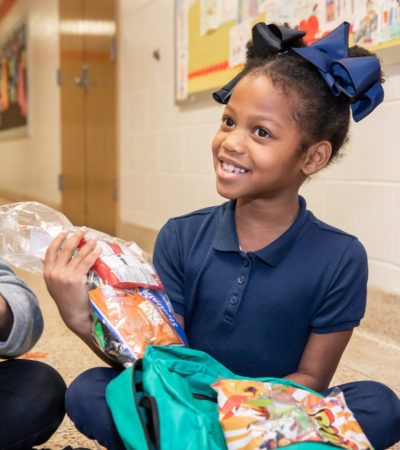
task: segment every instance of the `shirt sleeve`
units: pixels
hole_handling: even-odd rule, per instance
[[[153,254],[153,263],[158,274],[165,288],[167,294],[170,300],[174,310],[178,314],[184,316],[185,310],[184,283],[184,275],[182,249],[181,241],[173,221],[170,220],[162,227],[157,237]]]
[[[319,305],[312,321],[312,332],[319,333],[329,333],[343,330],[353,328],[359,325],[361,320],[365,313],[366,306],[368,271],[368,263],[366,251],[362,245],[357,239],[353,239],[345,251],[333,276],[326,294]]]
[[[13,271],[6,265],[0,261],[0,296],[3,297],[8,304],[12,312],[13,318],[13,325],[9,336],[6,341],[0,341],[0,356],[6,358],[18,356],[30,350],[40,337],[43,330],[43,320],[36,296],[26,285],[24,282],[17,278]]]

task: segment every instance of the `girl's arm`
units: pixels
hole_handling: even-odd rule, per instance
[[[356,238],[345,238],[344,243],[345,247],[329,285],[328,290],[320,296],[321,300],[313,315],[313,319],[309,324],[311,331],[296,372],[288,375],[286,377],[315,390],[320,391],[328,387],[338,365],[341,357],[351,337],[353,329],[358,326],[365,312],[366,306],[368,270],[368,260],[366,252],[362,244]]]
[[[321,391],[329,387],[329,384],[335,372],[341,357],[351,337],[353,330],[349,329],[332,333],[323,334],[311,333],[304,351],[297,371],[284,377],[317,391]]]
[[[92,337],[92,326],[91,309],[86,282],[88,272],[101,252],[100,248],[96,248],[96,242],[92,240],[88,242],[76,252],[77,248],[86,233],[82,230],[67,238],[67,232],[63,232],[54,239],[48,248],[44,262],[44,278],[48,291],[58,307],[61,317],[68,328],[72,331],[88,345],[94,353],[108,364],[115,365],[114,361],[109,360],[94,343]]]

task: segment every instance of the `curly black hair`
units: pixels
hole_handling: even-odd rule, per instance
[[[250,41],[247,45],[247,60],[242,75],[243,77],[251,73],[264,75],[281,88],[288,98],[293,99],[293,116],[303,137],[300,151],[304,151],[312,144],[325,140],[330,141],[332,148],[331,161],[340,155],[340,150],[347,141],[350,121],[350,99],[343,93],[338,96],[333,95],[316,68],[310,63],[291,50],[281,53],[260,57],[255,54],[253,45]],[[372,56],[376,55],[361,47],[354,46],[349,49],[349,57]],[[293,43],[293,47],[303,47],[307,45],[302,38]]]

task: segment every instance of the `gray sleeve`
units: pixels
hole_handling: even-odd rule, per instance
[[[4,298],[10,307],[13,315],[13,325],[7,341],[0,341],[0,357],[6,358],[18,356],[28,351],[37,342],[43,331],[43,320],[36,296],[26,285],[25,283],[18,279],[12,270],[0,260],[0,296]]]

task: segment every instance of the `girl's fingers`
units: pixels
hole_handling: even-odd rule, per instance
[[[44,269],[45,275],[50,276],[50,273],[57,274],[64,273],[63,277],[71,276],[73,274],[79,278],[84,275],[86,275],[94,263],[101,253],[101,247],[96,247],[97,240],[93,239],[88,241],[77,251],[79,245],[86,233],[86,229],[82,229],[68,237],[68,232],[64,231],[57,236],[50,244],[46,253],[44,261]]]
[[[65,252],[66,253],[73,253],[76,249],[81,241],[84,237],[86,232],[83,228],[71,234],[66,240],[62,248]]]
[[[61,248],[59,248],[58,254],[55,262],[58,267],[62,267],[66,266],[71,259],[79,244],[84,237],[85,233],[85,230],[80,230],[69,237],[64,240]]]
[[[56,236],[50,244],[46,252],[44,259],[44,264],[47,265],[54,265],[57,259],[59,251],[61,248],[67,236],[67,231],[63,231],[58,235]]]
[[[96,248],[96,240],[90,240],[84,244],[79,250],[77,254],[73,257],[69,264],[70,270],[77,270],[81,273],[86,274],[88,270],[94,262],[101,252],[101,248],[99,247]],[[93,261],[87,270],[86,267],[89,264],[88,261]]]
[[[82,274],[86,275],[95,262],[98,257],[100,256],[101,252],[102,251],[100,247],[95,247],[97,248],[94,248],[80,259],[79,264],[76,269]]]

